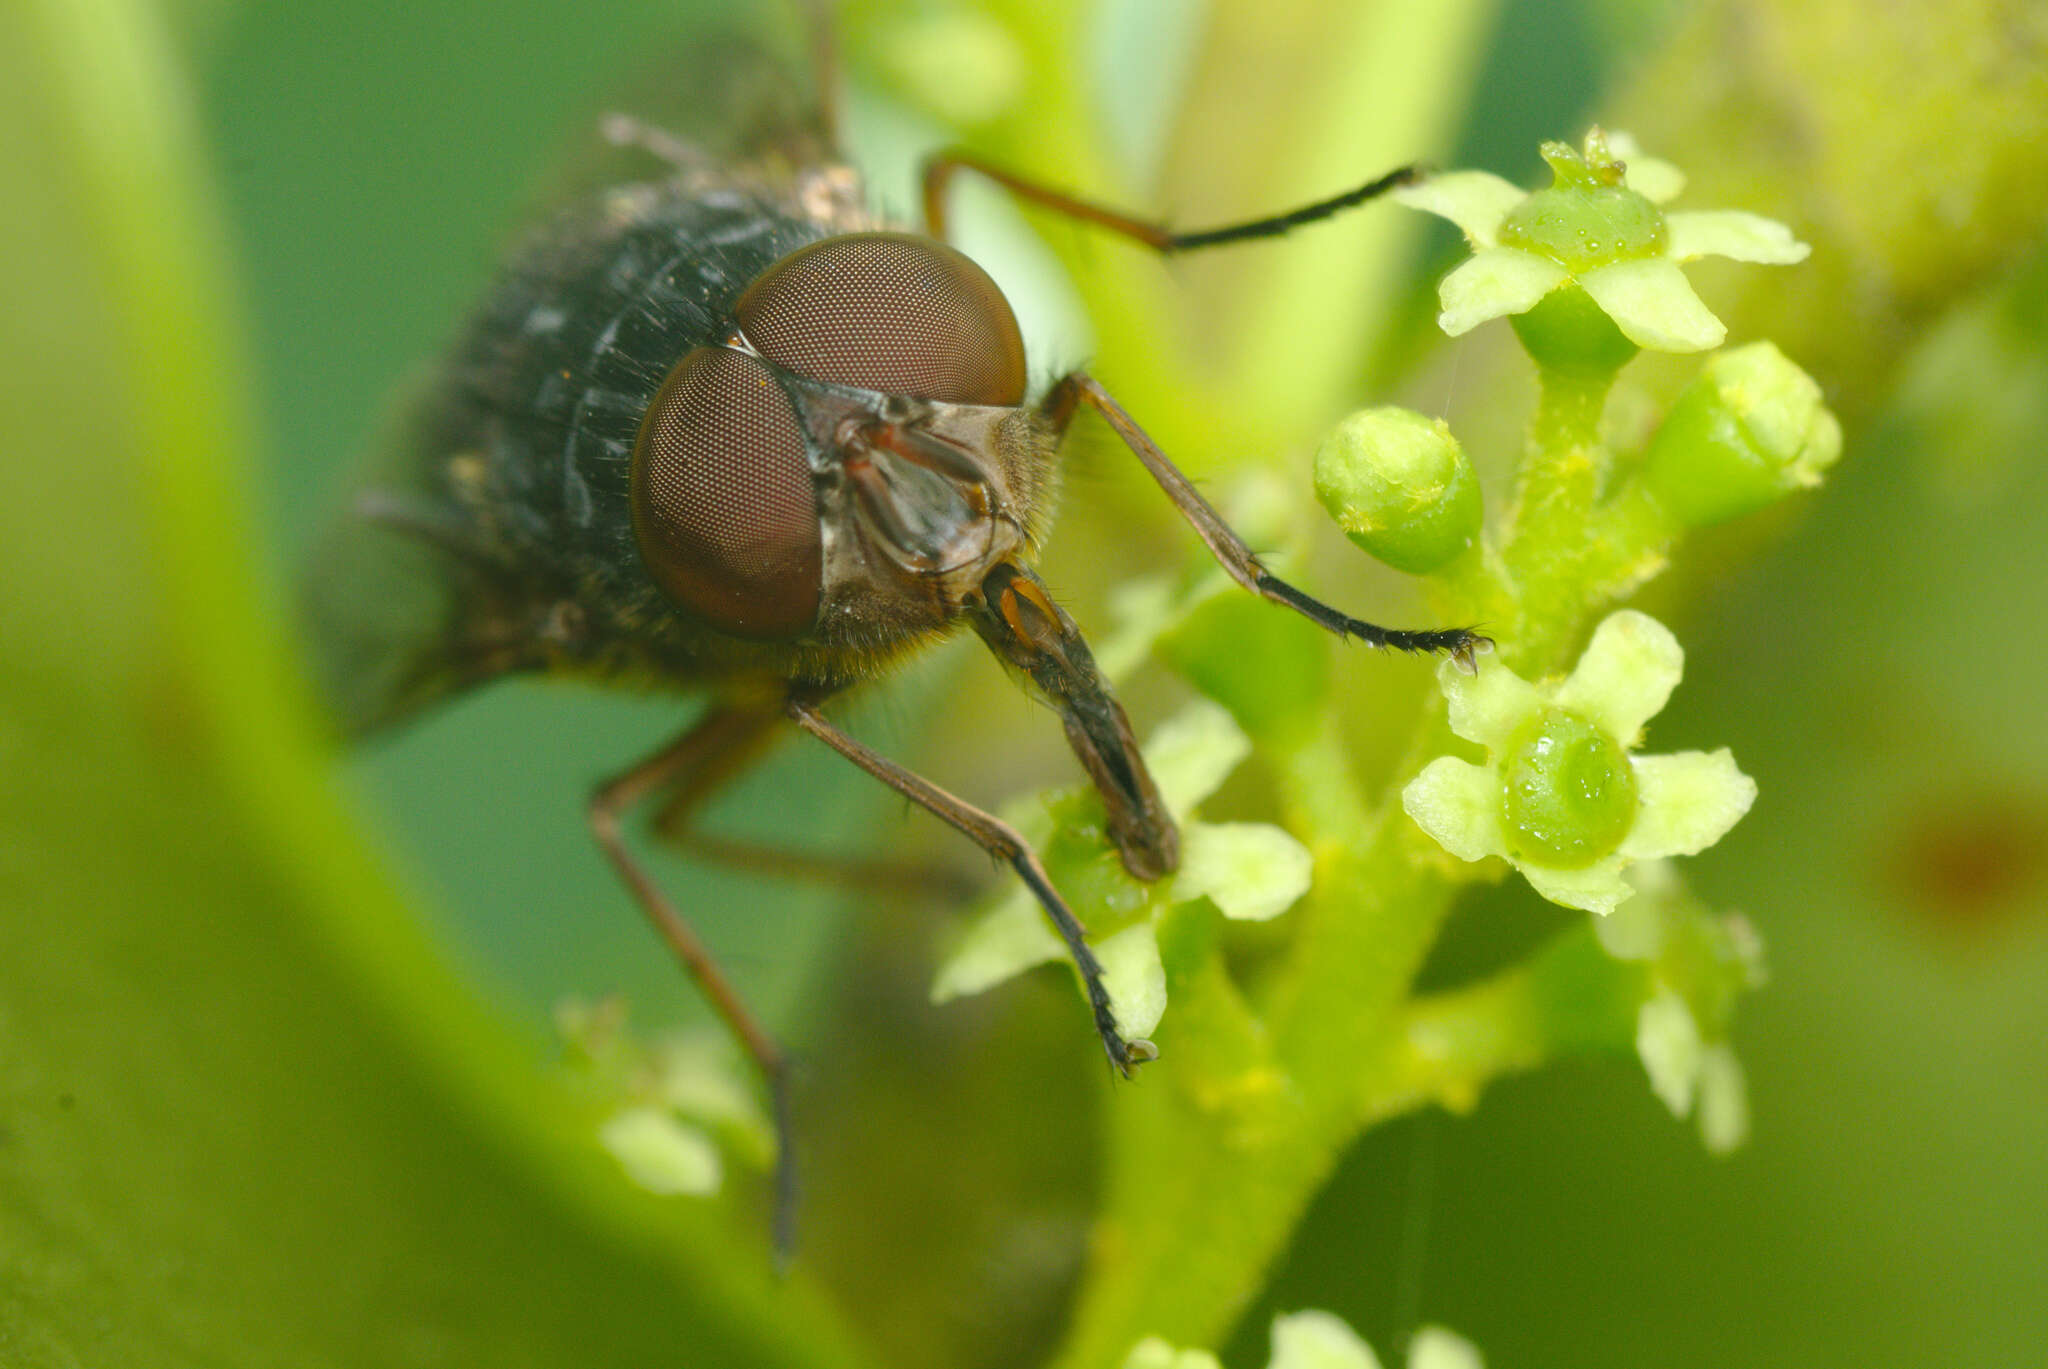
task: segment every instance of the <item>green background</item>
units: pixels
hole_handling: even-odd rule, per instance
[[[582,795],[684,720],[689,704],[525,683],[494,688],[344,762],[318,746],[284,635],[293,566],[397,384],[451,332],[568,136],[687,17],[675,4],[186,6],[167,14],[49,0],[0,19],[1,190],[6,434],[0,483],[0,1364],[1029,1364],[1055,1336],[1090,1204],[1092,1118],[1115,1102],[1056,975],[938,1011],[920,1001],[946,911],[781,888],[662,860],[660,872],[806,1061],[806,1242],[795,1278],[774,1280],[753,1185],[714,1205],[653,1199],[627,1186],[589,1142],[589,1106],[555,1078],[547,1012],[563,996],[623,992],[644,1024],[697,1011],[584,835]],[[1697,277],[1736,338],[1769,336],[1818,375],[1849,428],[1846,457],[1822,493],[1693,545],[1650,602],[1688,645],[1687,679],[1652,730],[1653,750],[1728,744],[1763,789],[1756,811],[1692,870],[1700,892],[1755,919],[1775,976],[1739,1024],[1757,1122],[1746,1152],[1710,1162],[1623,1060],[1569,1065],[1498,1086],[1469,1117],[1428,1116],[1375,1132],[1331,1184],[1268,1295],[1271,1309],[1329,1306],[1388,1352],[1420,1320],[1456,1326],[1500,1365],[2031,1364],[2048,1336],[2048,732],[2039,703],[2048,564],[2048,294],[2039,260],[2048,106],[2035,8],[1799,9],[1588,4],[1462,10],[1474,39],[1372,97],[1429,115],[1422,153],[1532,181],[1535,142],[1608,118],[1695,172],[1694,204],[1775,212],[1818,247],[1809,268]],[[1286,174],[1369,157],[1318,67],[1368,59],[1320,36],[1343,5],[1279,6],[1260,21],[1272,47],[1217,58],[1187,6],[1044,6],[1028,82],[1073,93],[992,126],[945,130],[898,63],[937,6],[861,4],[847,21],[856,133],[895,206],[920,143],[964,136],[1050,178],[1203,222],[1303,199]],[[1306,451],[1347,407],[1392,395],[1448,417],[1474,451],[1511,454],[1527,380],[1502,328],[1445,347],[1427,325],[1442,236],[1390,248],[1389,295],[1342,346],[1287,308],[1318,290],[1280,274],[1333,241],[1309,235],[1157,275],[1167,317],[1075,321],[1115,283],[1057,287],[1023,310],[1053,360],[1089,356],[1194,472],[1269,448],[1306,487]],[[1068,773],[1056,726],[973,652],[949,648],[853,710],[860,734],[984,802]],[[968,859],[833,758],[792,745],[720,804],[719,828]],[[1188,542],[1110,451],[1082,444],[1049,567],[1090,625],[1130,551],[1177,566]],[[1472,901],[1435,969],[1448,979],[1524,946],[1554,915],[1514,884]],[[1426,673],[1359,655],[1341,680],[1403,718]],[[996,217],[978,231],[1020,295],[1052,268]],[[1360,573],[1339,547],[1318,574],[1413,618],[1396,577]],[[1053,226],[1047,241],[1108,276],[1138,268]],[[1172,680],[1144,676],[1131,693],[1141,732],[1177,697]],[[1263,1363],[1263,1317],[1252,1318],[1225,1359]]]

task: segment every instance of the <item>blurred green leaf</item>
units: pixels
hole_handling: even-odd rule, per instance
[[[0,675],[0,869],[8,908],[0,932],[0,1358],[8,1365],[553,1364],[648,1362],[812,1365],[856,1363],[808,1288],[770,1275],[765,1228],[703,1204],[649,1204],[595,1149],[593,1122],[448,971],[352,832],[291,680],[244,526],[249,423],[217,227],[194,153],[192,110],[155,15],[123,0],[42,0],[12,10],[0,49],[0,113],[12,150],[0,164],[0,268],[6,276],[7,459],[0,472],[0,560],[6,657]],[[729,1244],[721,1225],[761,1232],[758,1244]]]

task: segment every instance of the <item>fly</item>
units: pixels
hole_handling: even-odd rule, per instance
[[[525,670],[702,693],[710,704],[683,734],[597,789],[588,805],[591,831],[636,902],[766,1077],[779,1133],[777,1239],[787,1249],[793,1184],[785,1052],[743,1002],[679,909],[644,872],[620,835],[629,810],[658,799],[657,829],[685,846],[703,802],[792,723],[1011,866],[1042,906],[1078,969],[1100,1045],[1122,1075],[1158,1053],[1122,1033],[1085,934],[1026,841],[1012,827],[869,749],[827,716],[834,699],[963,624],[1050,703],[1108,813],[1108,834],[1130,874],[1153,881],[1177,867],[1179,834],[1083,634],[1030,567],[1048,525],[1050,478],[1062,436],[1083,407],[1105,419],[1238,584],[1339,634],[1385,648],[1451,654],[1467,667],[1488,642],[1470,629],[1397,631],[1352,618],[1274,577],[1108,391],[1080,369],[1029,395],[1023,338],[1007,300],[983,269],[944,241],[945,186],[961,171],[983,175],[1030,202],[1170,253],[1274,235],[1361,203],[1410,178],[1406,169],[1296,212],[1182,235],[1046,188],[962,152],[937,156],[924,171],[924,232],[901,231],[868,215],[855,173],[832,157],[830,101],[813,96],[808,119],[760,120],[736,161],[639,122],[611,120],[608,135],[665,163],[665,176],[607,185],[578,200],[522,243],[423,389],[325,565],[312,606],[321,671],[348,731],[373,732],[484,681]],[[820,36],[817,90],[829,89],[830,45]]]

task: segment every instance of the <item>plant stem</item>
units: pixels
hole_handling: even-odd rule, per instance
[[[1392,1069],[1404,996],[1450,905],[1453,889],[1419,831],[1399,813],[1383,813],[1340,832],[1331,819],[1357,811],[1353,802],[1334,803],[1311,828],[1318,857],[1317,884],[1290,916],[1297,921],[1294,944],[1267,1008],[1263,1051],[1205,1052],[1201,1032],[1191,1029],[1171,1072],[1153,1076],[1160,1086],[1134,1091],[1113,1110],[1108,1207],[1098,1227],[1088,1282],[1060,1365],[1116,1366],[1141,1337],[1158,1334],[1181,1345],[1214,1345],[1255,1296],[1309,1203],[1358,1133],[1361,1061],[1386,1061]],[[1206,1020],[1205,1000],[1227,983],[1218,969],[1218,984],[1199,977],[1173,989],[1175,1022]],[[1296,777],[1298,792],[1331,796],[1328,769],[1304,758],[1317,774]],[[1308,747],[1302,757],[1326,755],[1323,747]]]
[[[1565,1053],[1628,1052],[1633,1044],[1636,1005],[1644,997],[1644,965],[1614,959],[1600,947],[1589,922],[1580,922],[1527,961],[1474,984],[1410,1001],[1406,1010],[1396,1059],[1389,1068],[1374,1072],[1361,1096],[1360,1115],[1369,1126],[1434,1103],[1456,1112],[1470,1110],[1488,1084],[1505,1075],[1531,1070]]]
[[[1540,367],[1540,400],[1529,434],[1504,558],[1519,588],[1524,609],[1520,640],[1504,645],[1506,662],[1525,675],[1543,674],[1560,666],[1585,608],[1585,570],[1594,555],[1593,514],[1611,458],[1599,436],[1600,419],[1615,373],[1582,374]]]

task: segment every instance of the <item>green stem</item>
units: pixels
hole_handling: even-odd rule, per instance
[[[1291,913],[1294,940],[1252,1019],[1258,1049],[1241,1036],[1226,1049],[1212,1050],[1194,1029],[1155,1089],[1135,1090],[1113,1110],[1108,1208],[1098,1228],[1090,1275],[1061,1364],[1073,1368],[1119,1364],[1137,1339],[1156,1334],[1182,1345],[1213,1345],[1229,1330],[1262,1286],[1269,1266],[1284,1251],[1303,1212],[1360,1130],[1361,1061],[1396,1063],[1405,997],[1457,891],[1441,852],[1394,806],[1371,811],[1333,736],[1275,757],[1290,819],[1307,835],[1318,865],[1311,894]],[[1172,1022],[1233,1021],[1220,965],[1212,982],[1199,975],[1172,987]],[[1451,741],[1441,708],[1426,722],[1397,775],[1409,774]]]
[[[1593,554],[1592,517],[1611,458],[1599,435],[1601,417],[1615,372],[1585,374],[1540,367],[1540,397],[1522,464],[1511,533],[1503,557],[1520,590],[1524,610],[1520,640],[1503,644],[1507,663],[1524,674],[1540,674],[1559,667],[1583,612],[1586,564]]]
[[[1345,835],[1365,831],[1370,817],[1367,802],[1348,763],[1348,751],[1334,712],[1325,708],[1319,729],[1304,743],[1277,756],[1284,820],[1291,831]]]
[[[1326,847],[1315,890],[1290,916],[1301,920],[1292,967],[1303,968],[1284,1004],[1272,1013],[1269,1050],[1256,1057],[1232,1050],[1233,1070],[1214,1071],[1219,1058],[1176,1054],[1173,1072],[1158,1071],[1113,1108],[1108,1205],[1097,1228],[1087,1284],[1059,1364],[1074,1369],[1114,1366],[1147,1334],[1185,1345],[1213,1345],[1226,1334],[1262,1286],[1267,1269],[1286,1247],[1304,1210],[1360,1129],[1358,1061],[1384,1058],[1409,984],[1449,907],[1452,889],[1411,846],[1426,840],[1403,818],[1375,822],[1361,847]],[[1200,977],[1174,991],[1174,1015],[1207,1016]]]
[[[1488,1084],[1508,1074],[1532,1070],[1565,1054],[1627,1052],[1633,1045],[1636,1006],[1644,994],[1645,966],[1612,958],[1600,946],[1589,922],[1581,922],[1527,962],[1468,986],[1410,1001],[1392,1060],[1369,1074],[1360,1095],[1360,1115],[1368,1127],[1434,1102],[1456,1113],[1470,1110]]]
[[[1522,612],[1519,594],[1501,553],[1489,535],[1482,533],[1472,546],[1434,573],[1432,578],[1445,614],[1444,620],[1476,627],[1497,641],[1518,639]]]
[[[1683,530],[1638,479],[1627,479],[1594,513],[1584,539],[1583,593],[1588,609],[1620,600],[1665,568],[1671,546]]]

